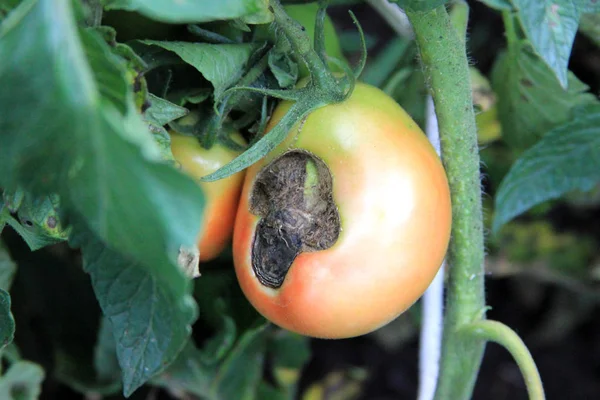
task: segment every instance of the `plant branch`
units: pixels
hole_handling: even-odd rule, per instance
[[[419,381],[418,400],[432,400],[435,394],[439,373],[443,331],[444,283],[445,261],[423,296],[421,302],[423,317],[420,332],[419,365]],[[369,4],[387,21],[400,36],[414,39],[412,28],[406,15],[397,4],[392,4],[385,0],[369,0]],[[426,110],[426,134],[439,156],[441,156],[439,127],[432,98],[427,95]],[[384,90],[387,94],[391,93],[397,85],[402,84],[410,72],[406,70],[400,70],[392,76]]]
[[[475,341],[459,333],[460,328],[485,316],[484,279],[484,247],[478,146],[465,42],[456,30],[444,6],[425,12],[408,12],[407,15],[413,26],[425,75],[434,101],[440,129],[442,158],[448,176],[452,197],[453,222],[452,237],[447,257],[449,274],[441,367],[436,393],[436,398],[457,400],[470,398],[484,350],[485,341]]]
[[[295,55],[307,64],[311,79],[303,87],[287,90],[272,90],[263,88],[237,87],[228,90],[247,90],[257,92],[267,96],[273,96],[295,101],[281,120],[268,132],[254,143],[243,153],[216,171],[204,177],[200,180],[208,182],[225,178],[253,164],[262,158],[283,141],[291,128],[303,118],[315,110],[326,105],[341,102],[350,96],[354,88],[354,76],[351,71],[347,71],[347,76],[338,79],[313,49],[308,35],[304,30],[302,26],[288,16],[278,0],[268,0],[275,19],[275,26],[288,40]]]
[[[312,44],[302,26],[289,17],[278,0],[270,0],[270,4],[274,14],[276,23],[289,40],[294,52],[306,65],[317,85],[321,87],[332,87],[335,83],[333,76],[326,67],[325,63],[313,49]]]
[[[528,349],[520,337],[509,327],[497,321],[487,320],[481,320],[465,326],[461,329],[460,333],[466,335],[488,341],[492,341],[499,344],[508,350],[511,354],[519,367],[525,381],[530,400],[544,400],[545,396],[542,382],[538,371],[534,361]]]
[[[388,0],[366,0],[381,16],[400,37],[413,38],[413,32],[406,15],[398,5],[389,3]]]

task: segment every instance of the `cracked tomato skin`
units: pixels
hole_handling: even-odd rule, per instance
[[[323,338],[346,338],[368,333],[388,323],[412,305],[422,295],[437,273],[447,250],[451,225],[451,205],[449,188],[445,171],[437,154],[420,128],[395,101],[378,89],[358,82],[352,95],[343,103],[325,106],[315,111],[293,129],[283,143],[247,170],[234,231],[234,261],[238,281],[247,298],[262,315],[280,327],[308,336]],[[252,245],[259,218],[249,211],[250,194],[258,172],[273,160],[292,149],[303,149],[312,153],[328,165],[333,181],[333,198],[340,214],[341,231],[337,241],[327,250],[300,253],[291,265],[281,287],[274,289],[262,285],[255,275],[251,262]],[[282,102],[274,112],[269,128],[274,126],[290,107],[290,102]]]
[[[231,240],[238,203],[244,176],[244,172],[240,172],[224,179],[212,182],[201,182],[197,179],[215,171],[236,157],[241,153],[230,149],[221,144],[217,143],[209,150],[203,148],[195,137],[186,136],[170,131],[171,147],[174,158],[185,172],[197,181],[204,193],[206,202],[202,227],[199,236],[198,245],[200,252],[200,261],[208,261],[216,258]],[[243,144],[243,138],[237,133],[231,137],[238,142]]]

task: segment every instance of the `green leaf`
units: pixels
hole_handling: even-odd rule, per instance
[[[148,67],[141,57],[140,58],[130,46],[117,42],[116,37],[116,30],[108,26],[99,26],[99,27],[87,29],[82,32],[82,37],[91,36],[97,41],[101,48],[106,50],[106,46],[99,42],[102,40],[109,45],[110,54],[105,53],[104,58],[109,60],[114,65],[118,65],[120,74],[119,78],[125,77],[126,89],[133,88],[134,104],[136,110],[143,110],[148,96],[147,82],[143,74],[147,71]],[[86,49],[89,49],[90,45],[86,45]],[[130,95],[128,89],[126,95]],[[88,51],[88,55],[93,55]],[[110,68],[107,64],[106,69]],[[98,79],[100,83],[103,80]]]
[[[573,0],[511,0],[518,11],[517,15],[526,34],[533,45],[534,49],[551,69],[558,79],[561,85],[566,88],[568,84],[568,63],[572,46],[577,30],[581,12]]]
[[[218,373],[211,385],[211,392],[215,394],[217,399],[252,399],[255,392],[262,377],[262,367],[264,359],[269,323],[263,322],[261,325],[254,329],[247,331],[239,340],[237,344],[227,358],[220,367]]]
[[[269,52],[268,59],[269,68],[277,80],[278,83],[281,88],[288,88],[294,85],[297,81],[299,72],[298,65],[295,61],[290,58],[288,54],[274,50]]]
[[[239,21],[245,24],[252,25],[263,24],[267,24],[273,22],[274,16],[272,12],[270,11],[268,2],[270,0],[262,0],[261,6],[258,12],[241,17]]]
[[[35,229],[40,233],[58,241],[66,240],[68,236],[68,231],[63,228],[59,218],[59,199],[57,195],[46,196],[38,198],[34,198],[27,192],[23,202],[20,206],[17,213],[19,220],[27,227]]]
[[[404,10],[413,11],[418,11],[422,12],[431,10],[444,4],[448,2],[448,0],[390,0],[391,2],[396,3]]]
[[[600,180],[600,106],[582,108],[575,118],[547,133],[534,147],[524,152],[505,177],[498,190],[495,201],[495,214],[493,228],[496,232],[502,225],[516,216],[545,201],[557,198],[568,192],[575,190],[590,191]]]
[[[168,123],[186,115],[190,112],[185,108],[177,105],[157,96],[151,94],[149,95],[150,103],[150,107],[145,111],[144,116],[146,121],[155,123],[160,126],[168,124]]]
[[[68,229],[64,229],[59,218],[59,198],[55,195],[34,198],[30,193],[18,190],[14,193],[4,192],[5,201],[9,204],[8,208],[17,212],[18,217],[18,221],[10,216],[6,218],[6,222],[18,233],[19,233],[33,252],[43,247],[63,241],[68,237]]]
[[[203,201],[202,192],[195,182],[161,160],[158,148],[139,115],[133,111],[130,89],[123,93],[123,85],[113,76],[123,70],[106,58],[106,43],[86,39],[87,48],[83,49],[68,0],[25,0],[0,27],[0,83],[0,109],[12,109],[10,113],[0,113],[0,185],[4,187],[22,186],[35,195],[59,194],[61,199],[61,207],[69,219],[81,216],[100,239],[128,257],[133,257],[171,290],[173,296],[186,291],[186,278],[175,263],[180,245],[190,246],[195,243],[202,214]],[[119,104],[127,104],[127,115],[120,112]]]
[[[38,365],[34,363],[26,361],[20,361],[11,365],[4,375],[0,379],[0,398],[4,400],[35,400],[40,399],[42,383],[45,377],[44,370]]]
[[[90,232],[75,239],[82,247],[84,258],[84,269],[91,277],[93,288],[104,314],[110,322],[116,342],[116,351],[122,373],[124,395],[128,396],[148,380],[166,368],[177,356],[188,340],[191,329],[191,323],[197,318],[197,310],[191,296],[190,284],[180,292],[174,294],[165,282],[152,275],[149,271],[105,246]],[[84,230],[78,227],[80,232]]]
[[[225,314],[224,305],[223,303],[223,307],[216,307],[221,310],[222,323],[220,328],[216,335],[209,339],[204,345],[201,352],[203,362],[210,365],[221,361],[233,346],[236,338],[237,330],[234,319]]]
[[[100,97],[110,102],[121,114],[125,114],[130,110],[129,107],[133,107],[133,94],[125,77],[127,72],[126,68],[117,55],[113,53],[99,32],[91,29],[84,29],[79,32],[85,55],[90,66]]]
[[[205,364],[203,354],[190,342],[173,365],[162,375],[155,380],[155,384],[177,391],[188,392],[209,400],[226,400],[233,399],[240,400],[253,399],[262,377],[262,373],[266,343],[269,336],[268,323],[263,323],[258,326],[246,331],[239,339],[234,347],[223,362],[217,365]]]
[[[593,95],[586,92],[588,87],[577,79],[572,73],[568,74],[569,84],[567,89],[562,88],[550,68],[536,56],[525,42],[521,42],[509,47],[509,51],[499,56],[492,72],[492,86],[498,97],[498,115],[502,125],[503,138],[513,147],[520,149],[528,148],[534,144],[550,129],[567,121],[571,118],[573,108],[579,105],[597,101]]]
[[[224,316],[231,317],[235,322],[236,333],[240,334],[250,328],[256,321],[259,315],[245,297],[238,283],[235,272],[230,268],[219,268],[203,273],[202,278],[195,280],[195,285],[194,296],[199,306],[202,311],[200,317],[203,323],[216,330],[223,330]],[[232,259],[224,259],[222,262],[224,267],[231,266]],[[222,257],[227,257],[224,253]],[[224,301],[225,307],[222,306]]]
[[[174,53],[178,55],[182,60],[196,68],[215,88],[214,97],[219,98],[224,91],[239,80],[243,73],[249,59],[256,47],[254,44],[213,44],[181,42],[166,42],[147,40],[143,40],[143,44],[157,46]]]
[[[152,384],[158,386],[182,393],[189,392],[208,400],[214,400],[208,395],[210,383],[216,373],[217,366],[206,365],[202,363],[202,356],[200,350],[194,345],[193,341],[189,341],[177,358],[164,373],[156,377],[152,380]]]
[[[8,225],[19,234],[33,252],[46,246],[54,244],[61,241],[45,234],[42,230],[35,226],[24,226],[16,219],[8,213],[8,208],[2,211],[3,215],[1,219],[2,227],[5,223]]]
[[[25,199],[26,192],[22,188],[18,188],[13,191],[3,190],[2,196],[4,201],[4,205],[6,206],[10,213],[16,213],[19,208],[23,203]]]
[[[109,10],[114,9],[121,9],[140,12],[139,13],[158,21],[174,23],[197,23],[246,17],[250,20],[253,15],[262,16],[263,20],[267,12],[268,4],[268,0],[224,0],[214,1],[210,0],[198,1],[151,0],[105,0],[105,8]]]
[[[301,375],[302,370],[310,358],[310,347],[308,338],[285,330],[277,330],[269,344],[269,354],[271,355],[273,375],[278,385],[293,397],[293,393],[296,391],[296,387]]]
[[[599,0],[574,0],[574,2],[580,10],[584,13],[600,13],[600,2],[597,1]]]
[[[174,163],[174,158],[171,149],[171,140],[167,130],[162,126],[171,122],[188,114],[190,112],[185,108],[181,107],[157,96],[149,93],[149,100],[150,106],[144,113],[144,120],[147,122],[155,141],[158,145],[163,159]]]
[[[9,291],[16,272],[16,266],[15,262],[11,259],[10,255],[5,247],[3,242],[0,239],[0,289],[7,291]],[[0,218],[0,228],[1,226],[1,216]]]
[[[176,165],[175,160],[172,153],[170,145],[171,145],[171,140],[169,135],[166,129],[162,126],[152,122],[148,122],[148,126],[150,131],[153,135],[155,141],[159,147],[163,160],[173,163],[172,165]]]
[[[15,323],[14,318],[11,311],[11,298],[8,292],[3,289],[0,289],[0,351],[12,342],[14,338],[15,328]]]
[[[272,354],[274,368],[283,368],[300,371],[303,368],[310,358],[310,350],[309,341],[307,337],[284,330],[278,330],[274,335],[273,339],[269,346],[269,350]]]

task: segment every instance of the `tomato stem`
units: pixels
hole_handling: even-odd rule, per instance
[[[223,93],[219,99],[216,99],[214,107],[214,114],[209,124],[208,129],[205,129],[205,133],[200,138],[200,142],[204,148],[209,149],[213,146],[219,135],[223,135],[222,128],[223,124],[231,111],[233,110],[235,104],[239,101],[243,94],[241,90],[233,90],[229,89]],[[241,87],[248,86],[255,82],[264,72],[268,66],[268,52],[260,58],[238,82],[237,85]]]
[[[505,28],[505,33],[506,37],[509,47],[516,45],[519,40],[519,37],[517,32],[517,28],[515,24],[515,17],[511,12],[507,11],[503,11],[502,16]]]
[[[251,165],[259,160],[284,140],[292,126],[315,110],[326,105],[341,102],[348,98],[354,90],[355,79],[353,71],[348,67],[344,71],[346,75],[340,78],[336,77],[313,48],[309,37],[302,26],[289,17],[281,5],[279,0],[269,0],[275,19],[275,27],[281,31],[289,41],[294,53],[305,61],[311,75],[311,80],[304,86],[297,88],[285,90],[267,89],[256,87],[236,86],[227,90],[222,96],[230,95],[234,91],[244,90],[258,92],[264,95],[296,102],[278,124],[264,136],[253,142],[245,152],[218,170],[202,178],[202,181],[209,182],[225,178]],[[358,66],[360,71],[363,66]],[[323,1],[324,6],[327,1]]]
[[[480,175],[479,166],[480,162],[467,56],[465,42],[455,28],[444,6],[425,12],[406,12],[413,26],[425,75],[433,98],[439,123],[443,162],[447,172],[451,190],[453,215],[452,237],[447,258],[449,269],[446,312],[440,374],[435,398],[450,399],[469,399],[471,395],[483,353],[485,342],[471,340],[458,332],[461,327],[485,317],[484,276],[484,245]]]
[[[305,62],[312,78],[318,87],[329,88],[334,92],[338,86],[333,75],[327,65],[320,56],[314,49],[309,37],[301,25],[288,16],[283,7],[278,0],[271,0],[270,3],[278,26],[284,33],[288,39],[291,45],[295,55]],[[322,37],[322,32],[317,32],[316,38]],[[321,14],[319,20],[323,18],[325,14]],[[320,12],[324,13],[324,9]]]
[[[487,320],[481,320],[465,326],[461,329],[460,333],[476,338],[495,342],[501,345],[509,351],[517,363],[524,378],[530,400],[543,400],[545,397],[543,386],[537,367],[528,349],[520,337],[509,327],[497,321]]]

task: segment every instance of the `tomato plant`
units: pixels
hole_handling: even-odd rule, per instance
[[[448,245],[451,221],[450,195],[444,170],[436,153],[419,127],[392,99],[376,88],[358,82],[349,100],[318,109],[291,130],[286,140],[258,163],[248,169],[236,222],[234,248],[236,272],[242,288],[254,306],[265,316],[282,327],[307,335],[326,338],[350,337],[365,334],[392,320],[416,301],[426,289],[440,267]],[[274,112],[269,125],[275,126],[292,105],[284,102]]]
[[[226,246],[233,235],[233,227],[243,180],[244,173],[240,172],[229,177],[215,182],[198,182],[206,197],[206,202],[203,219],[203,224],[199,234],[198,245],[200,252],[200,261],[208,261],[217,257]],[[240,151],[233,150],[220,143],[213,146],[209,149],[203,148],[196,137],[186,136],[172,131],[170,132],[171,150],[175,159],[184,171],[192,177],[198,179],[217,170],[239,155]],[[239,144],[243,144],[244,140],[238,132],[231,135]]]
[[[600,398],[593,356],[600,335],[598,281],[600,193],[600,98],[599,51],[600,2],[593,0],[474,0],[240,0],[212,1],[130,0],[1,0],[0,13],[0,398],[200,398],[205,400],[343,398],[496,399],[498,393],[538,400],[545,398],[541,377],[546,376],[549,398]],[[517,363],[507,363],[505,353],[483,353],[489,341],[504,346]],[[525,334],[522,341],[506,322]],[[477,375],[485,358],[487,374]]]

